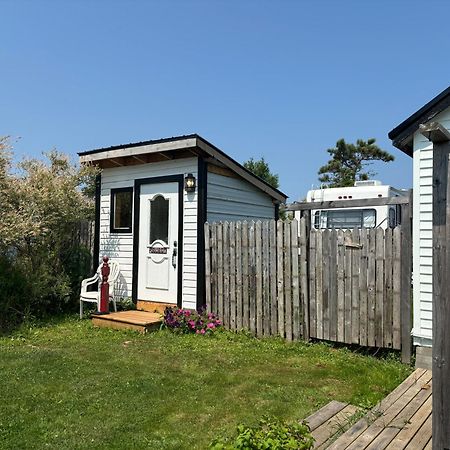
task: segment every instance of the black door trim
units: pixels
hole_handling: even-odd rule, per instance
[[[197,220],[197,274],[196,305],[197,309],[204,307],[206,302],[206,295],[205,266],[205,240],[204,225],[207,220],[207,163],[203,157],[199,156],[198,161],[198,204],[197,208],[198,213]]]
[[[152,184],[174,182],[178,182],[178,265],[177,300],[177,306],[181,308],[182,304],[183,256],[183,213],[184,203],[183,199],[184,193],[184,174],[172,175],[155,177],[139,179],[135,179],[134,190],[134,210],[133,243],[132,287],[132,301],[137,304],[138,271],[139,269],[139,233],[140,211],[140,200],[141,186],[145,184]]]

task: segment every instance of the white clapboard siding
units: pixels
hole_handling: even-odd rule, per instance
[[[198,162],[196,157],[164,161],[155,163],[105,169],[102,171],[101,184],[100,240],[100,256],[107,255],[119,261],[121,269],[121,289],[123,297],[131,297],[132,291],[133,238],[133,233],[127,234],[110,233],[110,191],[114,188],[134,186],[135,179],[192,173],[197,177]],[[183,222],[184,220],[183,241],[183,308],[196,308],[196,280],[197,250],[197,194],[184,194]]]
[[[415,345],[427,346],[431,347],[432,341],[432,244],[432,184],[433,150],[432,143],[417,131],[414,135],[414,155],[413,170],[414,176],[413,213],[413,261],[414,273],[413,277],[414,321],[413,337]],[[435,117],[432,121],[437,121],[450,130],[450,108]]]
[[[275,207],[270,197],[243,179],[234,178],[209,172],[207,179],[207,222],[255,220],[260,219],[275,219]]]

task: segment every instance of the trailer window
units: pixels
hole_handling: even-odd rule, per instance
[[[324,228],[335,229],[367,228],[372,228],[376,226],[376,211],[373,209],[343,209],[340,210],[316,211],[314,219],[314,224],[315,228],[324,229]]]

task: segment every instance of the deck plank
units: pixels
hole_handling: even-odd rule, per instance
[[[418,450],[427,449],[429,444],[431,449],[432,422],[432,414],[430,414],[422,426],[416,434],[416,436],[409,443],[405,448],[405,450]]]
[[[416,369],[410,376],[385,398],[366,416],[361,419],[329,446],[327,450],[362,449],[371,444],[389,423],[394,419],[423,391],[429,390],[425,388],[431,380],[431,372],[423,369]],[[420,394],[419,400],[422,399],[422,403],[426,400],[428,393]],[[421,403],[416,401],[415,406],[419,407]],[[389,435],[394,434],[394,432],[390,432]],[[411,414],[415,414],[413,410]]]
[[[332,401],[320,409],[316,412],[306,418],[305,421],[309,424],[311,431],[313,431],[330,419],[339,412],[344,409],[348,404],[336,401]]]
[[[387,427],[395,420],[398,427],[403,426],[414,414],[417,410],[427,399],[432,391],[428,389],[422,389],[422,386],[430,381],[432,375],[426,374],[421,379],[425,383],[419,382],[413,385],[393,404],[362,433],[358,437],[348,448],[348,450],[355,450],[364,449]]]
[[[346,428],[348,428],[349,421],[354,414],[360,409],[353,405],[347,405],[346,407],[337,413],[332,417],[312,432],[312,436],[313,436],[315,440],[315,444],[314,449],[320,449],[325,448],[324,444],[325,444],[334,438],[338,434],[344,432]]]
[[[387,448],[390,450],[403,450],[414,438],[418,431],[422,426],[431,414],[432,408],[432,398],[433,397],[429,396],[426,401],[421,408],[418,409],[408,422],[399,432]],[[421,448],[416,446],[415,448]],[[425,444],[427,441],[425,439]]]

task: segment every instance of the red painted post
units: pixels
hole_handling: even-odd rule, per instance
[[[103,265],[101,271],[102,281],[100,289],[100,298],[99,313],[104,314],[109,314],[109,286],[108,279],[110,272],[110,268],[108,263],[109,259],[106,255],[103,258]]]

